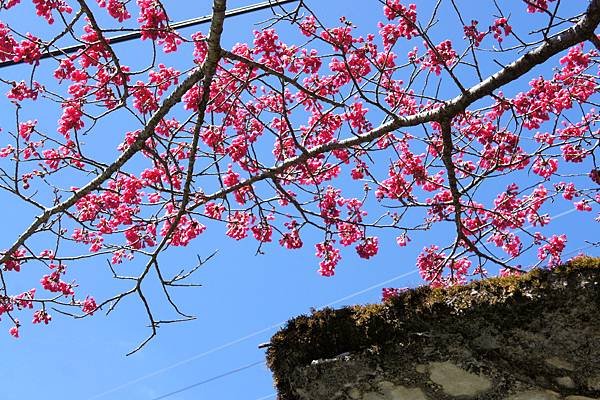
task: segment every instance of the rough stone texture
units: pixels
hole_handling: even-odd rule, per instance
[[[274,374],[280,400],[430,400],[445,399],[560,400],[600,400],[600,259],[582,257],[552,271],[537,270],[521,277],[497,278],[445,290],[424,287],[408,291],[387,304],[316,311],[311,315],[297,317],[273,337],[268,352],[268,363]]]
[[[436,362],[430,363],[429,374],[429,379],[434,383],[441,386],[443,391],[452,396],[474,397],[479,394],[487,392],[491,387],[491,381],[485,377],[480,375],[471,373],[449,362]]]
[[[417,388],[408,388],[400,385],[396,385],[391,382],[385,381],[381,381],[379,385],[378,391],[364,393],[362,395],[358,390],[354,392],[357,399],[370,400],[426,400],[427,398],[421,389]]]

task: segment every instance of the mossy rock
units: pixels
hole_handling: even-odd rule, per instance
[[[346,307],[336,310],[329,308],[315,311],[310,315],[303,315],[290,320],[285,327],[273,336],[267,354],[268,365],[273,372],[281,400],[295,399],[290,386],[292,376],[297,369],[309,365],[315,360],[334,359],[341,354],[355,354],[368,352],[375,355],[383,351],[396,351],[400,348],[407,353],[421,351],[434,358],[445,350],[435,348],[446,339],[439,338],[456,336],[485,357],[493,356],[499,345],[494,343],[497,332],[516,330],[526,327],[534,332],[537,326],[546,323],[539,317],[559,309],[561,313],[573,313],[578,320],[590,319],[589,313],[600,308],[600,258],[578,257],[564,265],[551,269],[536,269],[523,275],[488,279],[446,289],[433,289],[425,286],[405,291],[387,303]],[[512,362],[521,362],[524,376],[533,376],[539,371],[551,369],[542,359],[532,359],[525,341],[517,345]],[[422,359],[422,354],[409,354],[412,360]],[[587,302],[587,308],[576,305],[583,301]],[[526,363],[519,361],[521,356]],[[505,337],[500,340],[512,340]]]

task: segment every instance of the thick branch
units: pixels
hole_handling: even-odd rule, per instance
[[[452,158],[452,153],[454,148],[453,143],[451,129],[451,120],[445,120],[441,122],[441,128],[443,147],[441,157],[447,173],[448,179],[448,184],[452,197],[452,202],[454,209],[456,228],[458,237],[462,237],[462,223],[461,216],[462,208],[460,200],[461,195],[458,186],[458,180],[456,176],[456,173]]]
[[[206,201],[222,197],[244,186],[250,185],[255,182],[274,177],[291,167],[304,163],[309,159],[336,149],[349,148],[373,141],[399,128],[414,126],[433,121],[447,120],[465,110],[469,105],[522,76],[538,65],[543,63],[550,58],[576,44],[591,38],[600,20],[600,0],[591,0],[586,11],[577,24],[550,38],[546,42],[473,87],[447,102],[439,108],[404,117],[397,116],[392,120],[364,134],[355,136],[342,141],[330,143],[316,147],[305,153],[289,159],[278,165],[233,186],[225,188],[205,197]],[[204,73],[203,69],[197,69],[165,100],[160,108],[153,116],[133,144],[126,150],[106,169],[82,188],[78,190],[68,199],[48,209],[27,228],[0,259],[0,264],[4,263],[20,246],[55,214],[63,212],[84,196],[97,189],[141,149],[144,143],[153,133],[156,126],[191,87],[203,77]]]
[[[161,106],[150,119],[147,124],[132,144],[110,165],[97,176],[80,189],[74,192],[71,197],[51,208],[46,209],[43,214],[38,216],[35,220],[19,237],[0,259],[0,264],[5,263],[12,254],[32,235],[43,225],[48,222],[53,215],[65,211],[86,195],[97,189],[123,166],[128,161],[143,148],[145,141],[152,136],[156,127],[174,106],[180,102],[184,94],[203,78],[204,74],[204,70],[199,68],[195,71],[182,82],[169,97],[166,98]]]
[[[523,56],[478,84],[452,99],[439,108],[404,117],[398,115],[392,120],[379,126],[364,134],[358,135],[347,139],[318,146],[298,156],[286,160],[278,165],[228,188],[224,188],[205,197],[205,202],[220,198],[241,188],[266,179],[272,179],[289,168],[301,164],[314,157],[339,149],[346,149],[374,141],[399,128],[416,126],[427,122],[448,120],[465,110],[469,105],[522,76],[538,65],[542,64],[550,58],[576,44],[587,40],[594,35],[594,31],[600,22],[600,0],[592,0],[587,10],[578,23],[549,39],[543,44]]]

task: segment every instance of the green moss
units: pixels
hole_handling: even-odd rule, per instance
[[[568,296],[571,288],[575,289],[581,286],[577,282],[600,274],[600,258],[579,257],[552,270],[537,269],[521,276],[494,278],[473,282],[467,285],[442,289],[434,289],[425,286],[406,291],[387,303],[362,306],[352,306],[336,310],[329,308],[315,311],[310,315],[303,315],[289,321],[286,326],[272,337],[267,356],[268,365],[273,372],[281,399],[290,399],[287,378],[295,367],[309,364],[312,360],[333,358],[343,353],[382,348],[388,343],[409,342],[420,332],[435,331],[458,332],[464,335],[472,334],[460,319],[470,318],[483,321],[496,321],[501,326],[518,325],[524,321],[519,318],[528,318],[555,304],[561,304],[560,296]]]

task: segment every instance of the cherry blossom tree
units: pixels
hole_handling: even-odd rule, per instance
[[[22,80],[0,79],[14,108],[4,111],[0,136],[0,189],[36,212],[36,216],[0,255],[0,315],[17,338],[22,319],[33,313],[32,322],[48,324],[54,311],[81,317],[113,309],[125,297],[138,297],[150,321],[151,339],[160,325],[189,318],[170,297],[199,267],[176,272],[163,261],[165,250],[202,241],[206,235],[227,235],[233,240],[255,240],[257,251],[268,253],[270,245],[293,249],[314,246],[319,274],[330,277],[341,263],[341,248],[352,246],[361,259],[376,257],[382,232],[394,232],[398,247],[409,246],[412,239],[442,225],[451,235],[435,236],[415,261],[422,278],[435,287],[458,284],[487,275],[488,266],[499,266],[504,274],[518,273],[529,266],[560,264],[567,235],[544,236],[537,229],[551,223],[550,211],[560,202],[570,202],[575,210],[590,214],[590,229],[596,229],[593,211],[600,201],[598,110],[595,103],[598,86],[600,39],[594,34],[600,20],[600,0],[579,1],[577,13],[559,0],[492,1],[488,19],[475,22],[456,0],[432,0],[433,13],[420,14],[421,5],[402,0],[372,1],[369,6],[382,8],[381,21],[369,35],[359,35],[353,23],[341,17],[337,26],[326,26],[304,0],[287,6],[273,6],[273,18],[253,33],[254,41],[225,48],[221,40],[227,8],[225,0],[214,0],[210,29],[187,35],[177,31],[170,20],[168,3],[157,0],[33,0],[41,32],[24,33],[7,22],[25,6],[20,0],[0,0],[0,61],[3,65],[30,64]],[[115,279],[130,282],[130,288],[105,299],[93,299],[93,289],[76,285],[77,263],[92,257],[108,267]],[[164,320],[155,317],[143,288],[148,279],[159,283],[166,299],[181,318]],[[110,35],[131,31],[139,33],[137,43],[153,44],[141,65],[126,65],[124,54],[132,43],[116,46]],[[51,130],[32,116],[41,102],[61,109]],[[104,134],[121,141],[108,158],[87,142]],[[452,18],[460,40],[453,40],[436,28],[439,18]],[[528,14],[533,24],[521,30],[510,24],[515,14]],[[186,63],[185,70],[160,61],[171,52]],[[133,259],[144,264],[139,274],[127,275],[125,263]],[[529,80],[526,76],[543,63],[550,72]],[[116,119],[128,118],[137,129],[122,130]],[[446,3],[455,15],[438,15],[438,8]],[[531,251],[538,260],[525,266],[521,260]],[[26,291],[14,290],[35,274]],[[75,43],[74,53],[62,50]]]

